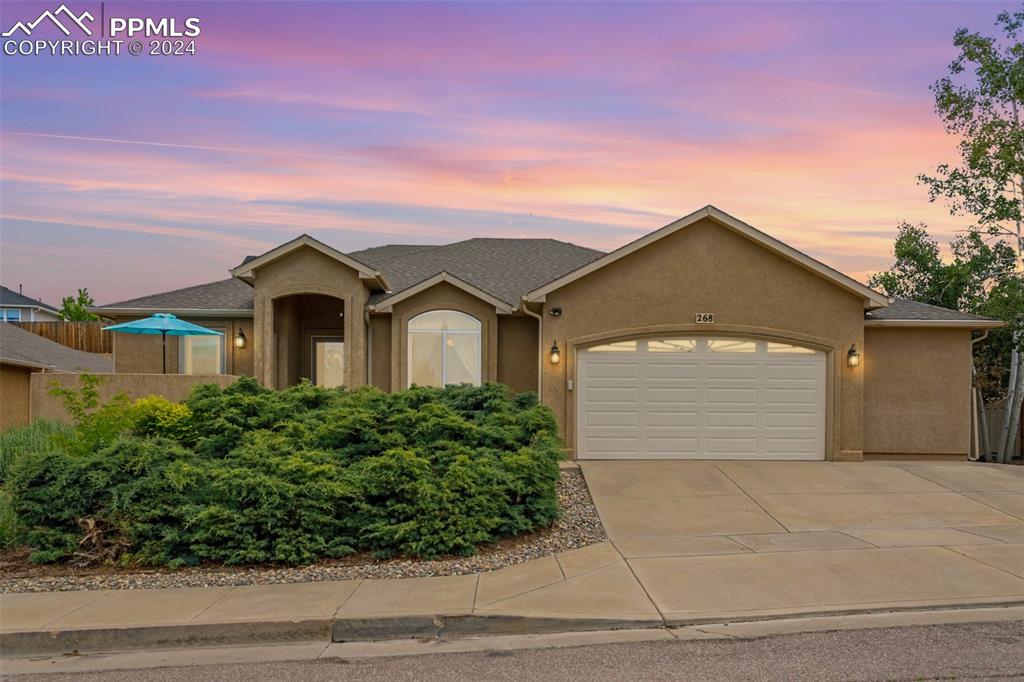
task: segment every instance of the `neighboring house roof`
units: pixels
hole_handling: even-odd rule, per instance
[[[246,258],[242,264],[231,270],[231,274],[235,277],[245,279],[251,279],[255,269],[279,259],[300,248],[310,247],[336,260],[357,271],[361,279],[376,281],[381,290],[387,290],[389,286],[382,273],[359,261],[351,256],[331,247],[308,235],[304,234],[292,240],[270,250],[254,258]]]
[[[14,325],[0,323],[0,363],[34,368],[76,373],[84,371],[102,373],[109,373],[113,371],[113,361],[109,357],[99,354],[81,351],[62,345]]]
[[[27,307],[43,309],[55,313],[59,313],[58,309],[37,299],[33,299],[18,292],[12,290],[4,286],[0,286],[0,306],[9,307]]]
[[[893,299],[887,307],[865,312],[865,326],[933,326],[982,328],[986,327],[993,328],[1005,325],[1002,321],[977,315],[904,299]]]
[[[706,218],[710,218],[832,282],[841,287],[864,298],[866,308],[886,306],[888,301],[884,295],[747,224],[713,206],[709,205],[615,250],[588,264],[553,280],[526,294],[524,298],[529,301],[544,301],[547,294],[564,286],[594,271],[676,232],[686,228]]]
[[[253,287],[238,277],[217,281],[122,301],[92,308],[94,312],[106,315],[127,314],[139,314],[146,315],[156,312],[189,313],[195,315],[204,315],[251,316],[253,311]]]

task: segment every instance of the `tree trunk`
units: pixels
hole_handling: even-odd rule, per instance
[[[1008,444],[1012,443],[1011,421],[1014,422],[1013,406],[1020,392],[1018,388],[1020,371],[1020,354],[1017,348],[1019,341],[1019,336],[1014,334],[1014,349],[1012,353],[1010,372],[1003,423],[997,443],[999,447],[998,452],[998,461],[1004,463],[1010,459]]]
[[[1003,447],[1003,462],[1009,462],[1012,457],[1014,445],[1019,437],[1022,403],[1024,403],[1024,369],[1018,359],[1018,368],[1016,386],[1008,395],[1007,406],[1009,421],[1005,441]]]

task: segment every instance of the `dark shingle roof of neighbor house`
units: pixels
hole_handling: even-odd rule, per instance
[[[33,299],[18,292],[12,290],[5,286],[0,286],[0,305],[7,306],[37,307],[57,313],[58,309],[37,299]]]
[[[0,364],[9,364],[67,372],[79,372],[83,371],[107,373],[114,371],[112,359],[104,355],[81,351],[62,345],[9,323],[0,323]]]
[[[993,321],[992,319],[970,313],[962,312],[906,299],[894,299],[888,306],[866,312],[865,320],[933,321],[966,322],[976,321],[987,322]]]
[[[253,287],[236,277],[223,280],[192,286],[104,305],[95,309],[100,311],[133,310],[158,312],[172,310],[231,310],[248,311],[253,309]]]

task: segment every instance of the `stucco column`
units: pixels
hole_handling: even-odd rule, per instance
[[[274,322],[273,317],[273,301],[264,295],[257,294],[254,302],[253,343],[254,377],[264,385],[271,388],[275,387],[274,377],[273,346]]]
[[[848,347],[840,347],[836,354],[836,359],[840,381],[840,413],[837,418],[838,424],[838,447],[832,454],[832,461],[863,461],[864,433],[864,363],[870,360],[864,357],[864,340],[862,335],[856,339],[856,347],[861,354],[861,364],[857,367],[850,368],[847,363]]]

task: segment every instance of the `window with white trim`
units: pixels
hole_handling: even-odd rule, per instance
[[[5,322],[18,322],[22,321],[22,312],[20,309],[10,308],[0,310],[0,319]]]
[[[411,319],[408,324],[408,368],[407,385],[430,386],[440,387],[451,384],[464,384],[481,385],[481,322],[468,314],[450,310],[437,310],[423,313]]]

